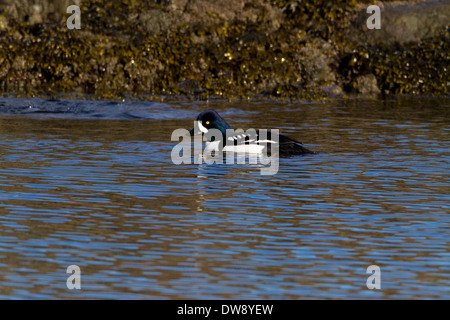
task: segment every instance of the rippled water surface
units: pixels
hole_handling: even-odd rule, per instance
[[[346,100],[327,103],[227,102],[104,102],[61,100],[27,100],[0,98],[0,299],[83,298],[194,299],[215,298],[253,299],[350,298],[450,298],[450,168],[449,164],[450,104],[448,99],[410,98],[387,100]],[[301,141],[320,154],[280,159],[278,174],[262,176],[258,166],[246,164],[190,164],[174,165],[171,160],[171,132],[178,128],[190,129],[197,114],[208,108],[215,109],[235,128],[279,128],[281,132]],[[381,290],[369,290],[366,285],[368,265],[379,265],[381,272]],[[81,290],[69,290],[66,285],[69,265],[78,265],[81,270]]]

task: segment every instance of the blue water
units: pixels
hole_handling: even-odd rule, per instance
[[[346,100],[323,103],[281,103],[272,101],[230,102],[221,101],[205,102],[172,101],[160,102],[113,102],[0,98],[0,299],[130,298],[135,299],[206,299],[210,298],[265,299],[327,298],[331,299],[450,298],[450,170],[449,137],[450,133],[449,100],[444,98],[396,98],[389,100]],[[178,128],[190,129],[197,114],[206,109],[215,109],[235,128],[277,128],[320,154],[281,158],[277,175],[260,175],[260,166],[245,164],[173,164],[171,160],[171,132]],[[66,288],[67,268],[75,264],[81,269],[81,290]],[[368,290],[366,269],[375,264],[381,269],[381,289]]]

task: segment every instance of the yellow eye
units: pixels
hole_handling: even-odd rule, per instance
[[[206,121],[206,125],[209,125],[210,123],[210,121]]]

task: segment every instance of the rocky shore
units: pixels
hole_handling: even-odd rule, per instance
[[[319,99],[336,96],[357,94],[374,96],[391,94],[448,95],[450,83],[448,72],[450,56],[449,17],[450,3],[444,0],[412,1],[369,1],[341,0],[332,2],[321,0],[286,1],[276,0],[161,0],[157,1],[115,0],[0,0],[0,94],[27,96],[63,95],[70,96],[91,96],[101,99],[118,99],[125,98],[152,99],[157,96],[180,95],[196,99],[269,96],[284,99]],[[366,22],[370,15],[366,10],[371,3],[381,7],[381,29],[368,29]],[[67,6],[77,4],[80,9],[81,29],[67,29]]]

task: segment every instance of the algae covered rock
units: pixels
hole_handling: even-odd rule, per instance
[[[356,78],[355,85],[355,89],[357,93],[360,93],[365,95],[368,94],[378,94],[380,93],[380,89],[378,87],[376,77],[372,74],[366,74],[368,75],[363,75]]]
[[[8,28],[8,20],[5,15],[0,14],[0,31],[6,31]]]
[[[445,0],[435,0],[431,1],[415,1],[411,3],[406,1],[386,2],[382,5],[380,13],[381,21],[381,29],[368,29],[366,21],[370,15],[366,11],[366,6],[360,5],[361,9],[357,11],[355,19],[350,22],[349,26],[346,30],[345,35],[348,39],[358,43],[373,46],[381,44],[390,45],[397,43],[402,44],[406,44],[412,42],[417,42],[440,33],[450,22],[450,2]]]
[[[370,1],[340,0],[333,2],[322,0],[231,0],[226,2],[217,0],[164,0],[146,1],[124,0],[82,0],[78,1],[36,0],[0,0],[0,93],[27,95],[88,94],[103,99],[114,99],[126,97],[146,99],[161,95],[187,95],[193,98],[270,96],[282,99],[315,99],[348,93],[380,94],[447,94],[450,83],[447,68],[449,64],[449,33],[444,19],[448,1],[377,2],[382,8],[382,30],[367,30],[365,9]],[[81,11],[81,29],[68,30],[66,6],[78,3]]]

